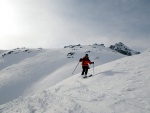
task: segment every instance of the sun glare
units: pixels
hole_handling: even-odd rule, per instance
[[[8,36],[13,35],[17,33],[18,33],[18,31],[17,26],[15,22],[15,13],[12,6],[10,4],[3,0],[0,0],[0,38],[5,37],[3,36]]]

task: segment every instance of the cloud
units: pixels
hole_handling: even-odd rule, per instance
[[[143,48],[150,48],[148,43],[150,34],[150,15],[149,10],[150,2],[147,0],[117,0],[113,1],[99,0],[92,0],[94,1],[88,0],[56,0],[19,0],[21,1],[16,0],[10,1],[12,0],[7,0],[15,12],[15,25],[19,28],[19,32],[11,36],[6,36],[4,40],[0,37],[4,42],[9,41],[14,43],[13,45],[14,48],[16,42],[20,42],[16,44],[16,46],[20,45],[21,46],[36,47],[40,46],[48,48],[57,47],[62,47],[69,44],[89,44],[97,42],[100,43],[104,43],[105,45],[109,45],[121,41],[128,44],[133,47],[137,47],[137,44],[130,42],[137,41]],[[7,48],[8,45],[0,44],[2,48]],[[11,48],[12,46],[9,46]]]

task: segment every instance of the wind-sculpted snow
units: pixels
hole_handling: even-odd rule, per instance
[[[74,100],[64,95],[58,95],[53,93],[48,90],[45,90],[40,94],[36,96],[28,97],[24,98],[26,99],[20,98],[18,99],[13,101],[13,106],[12,103],[9,103],[7,107],[3,108],[6,109],[10,104],[11,106],[11,108],[5,112],[5,111],[1,113],[73,113],[75,110],[78,113],[91,113],[93,112],[89,112],[88,109],[83,108],[81,105]],[[16,106],[17,104],[17,108]],[[1,110],[3,110],[2,108]]]
[[[0,112],[3,113],[150,113],[150,74],[149,76],[150,70],[150,52],[148,50],[142,54],[124,58],[108,63],[95,67],[94,71],[93,76],[85,79],[83,79],[79,73],[62,81],[52,86],[37,94],[31,96],[21,97],[10,102],[0,106]]]

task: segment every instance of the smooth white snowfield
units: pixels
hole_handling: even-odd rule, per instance
[[[80,73],[66,79],[48,88],[37,94],[31,96],[21,97],[10,102],[0,106],[0,112],[3,113],[150,113],[150,50],[148,50],[143,53],[139,55],[132,56],[123,58],[103,65],[95,67],[94,75],[90,78],[84,79],[81,77]]]

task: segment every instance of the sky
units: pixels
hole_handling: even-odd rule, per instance
[[[136,50],[141,51],[150,48],[150,12],[150,0],[0,0],[0,49],[13,49],[19,47],[40,48],[38,47],[47,48],[62,48],[67,45],[72,45],[76,44],[87,45],[96,43],[103,44],[107,47],[116,43],[122,42],[129,47]]]

